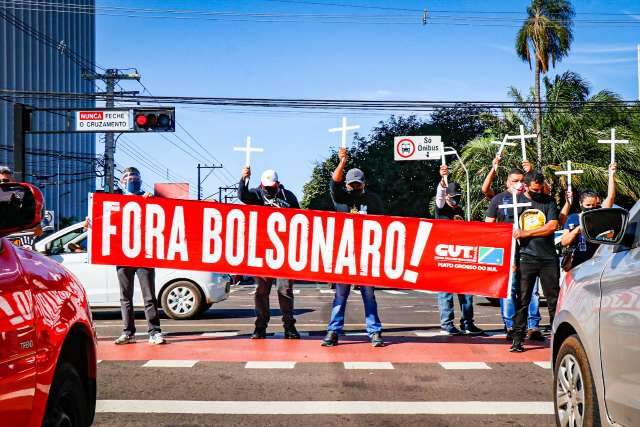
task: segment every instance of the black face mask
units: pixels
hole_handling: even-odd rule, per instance
[[[278,186],[272,186],[270,187],[263,187],[263,190],[265,194],[268,198],[273,198],[277,195],[279,188]]]
[[[358,189],[347,189],[348,193],[353,196],[355,197],[359,197],[360,196],[364,193],[364,189],[362,188]]]
[[[545,194],[541,192],[539,192],[529,191],[529,195],[531,198],[533,200],[537,202],[544,202],[545,198]]]

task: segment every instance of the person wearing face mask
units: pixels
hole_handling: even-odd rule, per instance
[[[575,213],[568,215],[563,231],[561,243],[563,247],[567,248],[567,253],[562,263],[563,270],[567,271],[588,260],[589,260],[600,245],[586,241],[581,231],[580,222],[580,215],[585,212],[593,209],[604,208],[610,208],[614,206],[616,189],[615,180],[616,164],[614,163],[609,166],[608,195],[606,199],[601,203],[599,193],[589,190],[583,191],[580,195],[580,213]],[[571,206],[571,201],[572,195],[568,192],[564,210],[568,211],[567,205]]]
[[[492,162],[492,167],[489,171],[483,183],[481,190],[487,199],[491,200],[496,194],[492,188],[492,184],[497,174],[497,170],[500,166],[501,156],[497,155]],[[521,172],[524,177],[524,174],[529,172],[533,169],[531,163],[526,160],[522,162],[522,168]]]
[[[339,163],[333,173],[330,183],[330,193],[334,204],[345,204],[349,213],[356,214],[367,214],[381,215],[385,212],[380,198],[373,192],[366,190],[364,173],[359,169],[355,168],[348,170],[343,184],[344,172],[348,158],[346,148],[341,148],[338,153]],[[338,336],[343,333],[346,304],[352,286],[343,284],[337,284],[333,301],[330,321],[327,327],[327,333],[322,342],[322,346],[330,347],[338,345]],[[378,314],[374,288],[370,286],[361,286],[360,290],[364,305],[366,329],[371,343],[375,348],[385,346],[381,335],[382,327]]]
[[[277,287],[278,297],[284,328],[284,339],[299,339],[300,335],[295,327],[293,281],[286,279],[277,279],[265,277],[254,277],[257,285],[254,299],[256,316],[255,329],[251,339],[266,339],[266,332],[270,316],[269,295],[274,282]],[[296,196],[279,182],[277,172],[273,170],[265,170],[262,174],[259,187],[249,189],[249,182],[252,170],[248,166],[243,169],[238,189],[238,199],[244,204],[264,206],[270,206],[276,208],[290,208],[301,209]]]
[[[164,344],[165,340],[161,332],[158,305],[155,289],[155,270],[151,268],[139,267],[116,266],[117,274],[120,290],[120,297],[121,309],[124,327],[122,335],[115,340],[116,345],[132,344],[136,342],[135,334],[136,332],[133,299],[135,275],[138,279],[144,302],[144,310],[147,323],[149,336],[148,340],[150,344]],[[124,168],[120,183],[123,195],[148,198],[153,194],[142,191],[142,180],[139,170],[134,167]]]
[[[460,331],[454,324],[454,294],[450,293],[440,292],[438,295],[438,301],[442,333],[449,335],[459,335],[463,333],[470,335],[483,335],[484,331],[474,325],[473,304],[473,298],[471,295],[459,294],[457,296],[462,314],[460,322]],[[437,188],[435,214],[435,219],[464,220],[464,210],[461,205],[461,199],[462,195],[460,186],[457,182],[451,181],[447,184],[444,179],[448,174],[448,166],[443,164],[440,168],[440,173],[441,179]]]
[[[530,202],[531,206],[523,211],[519,218],[519,229],[514,231],[513,237],[519,241],[519,254],[520,284],[515,302],[514,333],[511,352],[524,352],[523,344],[527,322],[527,311],[537,279],[539,279],[545,294],[551,325],[554,319],[559,289],[560,269],[554,242],[554,234],[558,226],[558,209],[554,199],[544,193],[545,179],[541,172],[531,172],[525,175],[524,182],[527,188],[525,195],[525,201]]]
[[[14,182],[12,171],[9,167],[2,165],[0,165],[0,183],[7,183]]]
[[[524,196],[525,189],[524,182],[524,172],[519,169],[512,169],[508,175],[506,185],[506,191],[499,193],[492,198],[485,218],[485,222],[513,223],[513,210],[506,208],[499,208],[500,205],[511,204],[514,200],[510,189],[514,187],[519,191],[518,202],[526,202],[527,200]],[[516,245],[515,265],[513,265],[511,294],[506,298],[500,299],[500,305],[501,315],[505,330],[507,341],[512,341],[513,337],[513,332],[515,311],[515,300],[518,292],[520,280],[518,245]],[[541,316],[539,310],[539,284],[536,282],[528,308],[527,323],[527,339],[537,341],[545,341],[540,329]]]

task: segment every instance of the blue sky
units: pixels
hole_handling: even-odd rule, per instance
[[[516,57],[513,48],[518,23],[499,20],[509,26],[493,26],[437,24],[434,11],[433,24],[420,25],[420,12],[415,12],[406,19],[417,23],[400,25],[328,24],[314,22],[270,23],[177,19],[130,18],[122,16],[97,16],[97,63],[106,68],[136,67],[142,74],[142,81],[154,95],[418,100],[506,100],[509,85],[526,91],[534,80],[528,66]],[[233,151],[233,147],[243,145],[247,134],[252,137],[254,146],[265,148],[265,153],[253,157],[254,184],[263,168],[276,168],[282,183],[302,198],[302,187],[309,178],[314,162],[323,159],[339,142],[339,135],[327,133],[328,128],[339,126],[342,112],[291,113],[271,110],[251,111],[245,109],[223,110],[210,107],[177,107],[177,120],[224,165],[228,172],[215,171],[204,184],[205,197],[237,179],[244,162],[244,154]],[[570,69],[579,73],[591,83],[594,90],[607,89],[617,92],[626,100],[638,97],[636,45],[640,40],[640,26],[599,26],[577,21],[572,54],[551,71],[551,75]],[[153,1],[95,0],[98,6],[203,10],[241,12],[380,15],[394,15],[402,12],[273,1]],[[523,19],[528,1],[425,1],[338,0],[330,2],[413,9],[467,11],[466,15],[487,16],[477,12],[521,11]],[[170,169],[170,174],[196,182],[196,162],[159,135],[126,135],[126,144],[147,155],[160,167]],[[627,1],[575,1],[576,20],[606,19],[640,21],[640,6]],[[361,132],[366,133],[380,120],[388,119],[389,113],[346,113],[350,123],[361,124]],[[167,181],[125,153],[126,148],[117,152],[116,159],[120,166],[139,164],[147,183]],[[123,82],[122,86],[129,90],[141,89],[135,82]],[[191,138],[178,128],[177,136],[195,146]],[[213,159],[203,156],[202,163],[213,163]],[[98,142],[97,149],[101,153],[105,147]],[[613,16],[602,13],[626,14]]]

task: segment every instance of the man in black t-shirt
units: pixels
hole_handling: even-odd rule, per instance
[[[539,277],[546,299],[549,312],[550,323],[553,324],[558,296],[560,275],[559,262],[554,242],[554,234],[558,226],[558,209],[554,199],[544,193],[545,178],[540,172],[530,172],[523,178],[527,189],[525,196],[531,207],[523,211],[519,217],[519,229],[514,232],[514,238],[519,240],[520,284],[515,303],[516,313],[514,320],[514,339],[510,352],[524,352],[523,344],[527,323],[527,310],[536,281]]]

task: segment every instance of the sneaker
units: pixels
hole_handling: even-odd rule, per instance
[[[484,331],[473,324],[472,324],[463,329],[462,327],[462,332],[465,334],[474,336],[478,336],[485,335]]]
[[[327,347],[336,346],[338,343],[338,335],[336,332],[332,331],[328,331],[326,335],[322,341],[321,345]]]
[[[134,335],[123,334],[117,338],[113,343],[117,345],[132,344],[136,342],[136,339]]]
[[[544,342],[547,340],[546,339],[539,329],[535,329],[531,328],[532,329],[528,329],[526,338],[527,340]]]
[[[165,342],[165,340],[161,332],[154,332],[156,333],[151,333],[149,336],[149,341],[148,339],[149,344],[157,345],[166,343]]]
[[[291,325],[293,326],[286,327],[284,331],[284,338],[287,339],[300,339],[301,337],[295,326]]]
[[[384,342],[381,336],[381,332],[374,332],[370,337],[371,343],[373,347],[382,347],[384,346]]]
[[[507,328],[506,331],[506,340],[510,342],[513,341],[513,329],[511,328]]]
[[[512,345],[510,349],[510,352],[514,352],[521,353],[525,351],[523,347],[521,338],[519,337],[514,337],[514,339]]]
[[[260,328],[256,327],[251,337],[251,339],[265,339],[267,335],[266,332],[266,328]]]
[[[441,328],[441,333],[445,335],[454,336],[456,336],[461,335],[461,331],[453,325],[449,325],[451,326]]]

